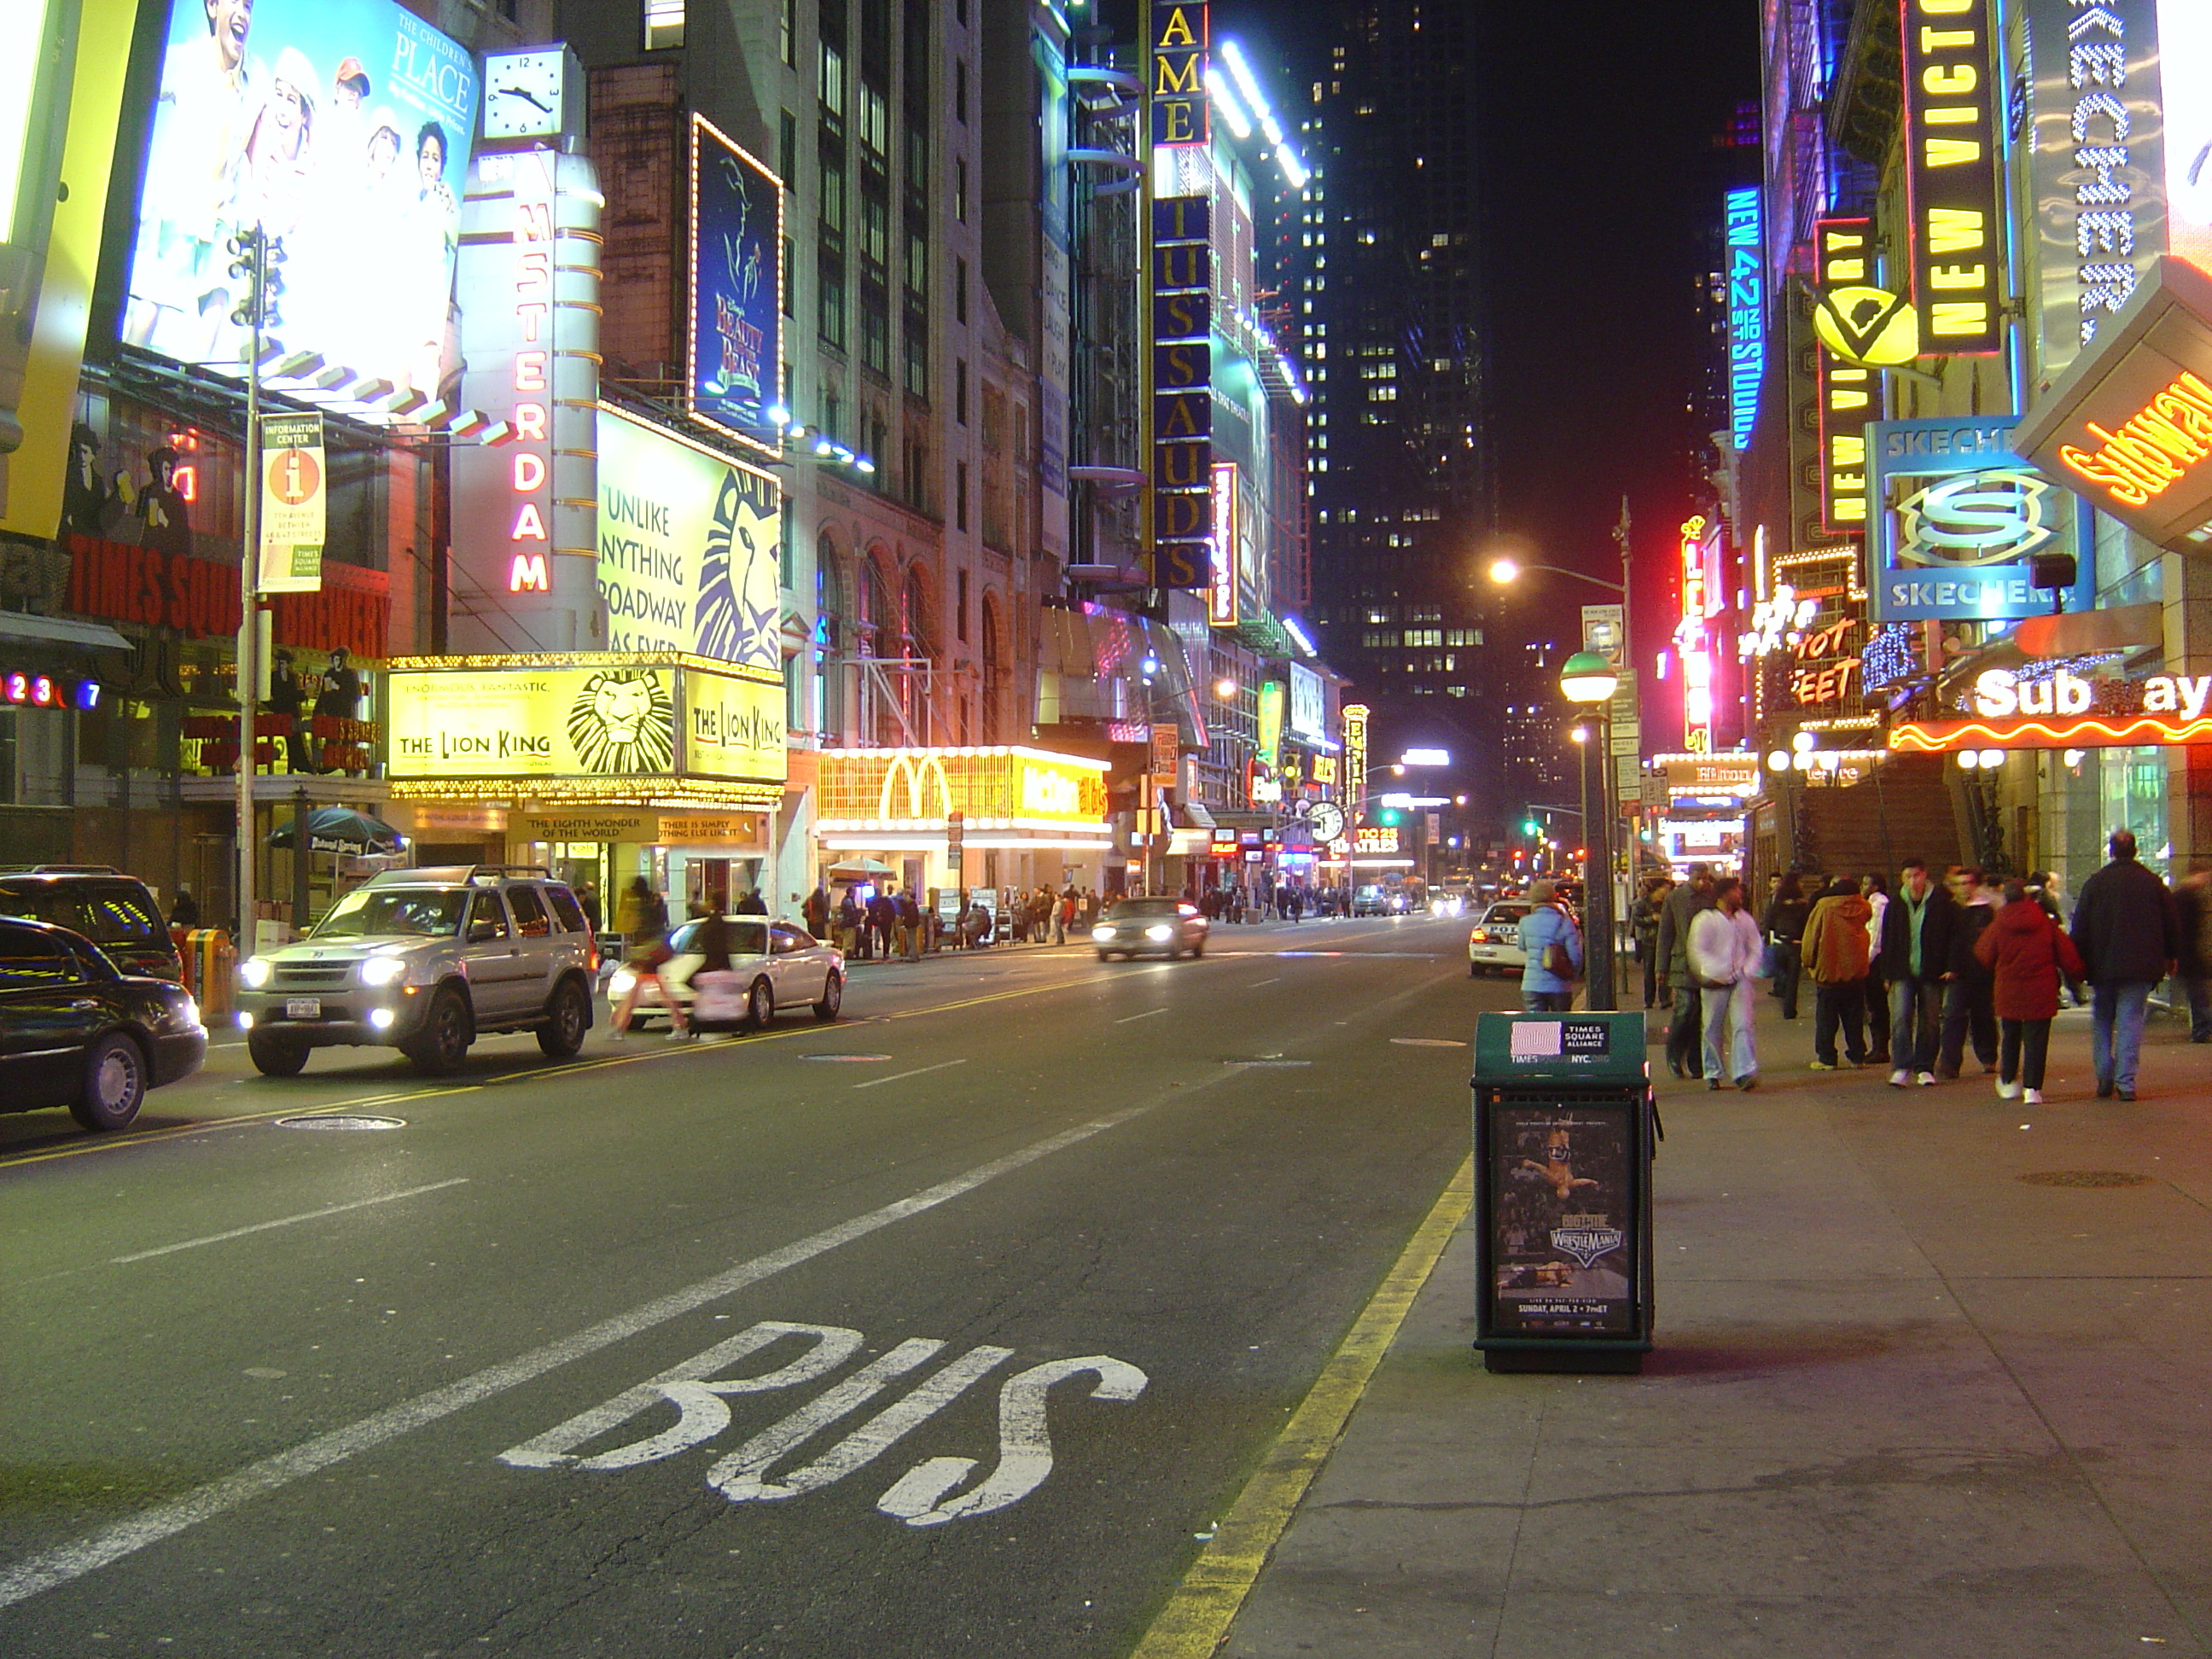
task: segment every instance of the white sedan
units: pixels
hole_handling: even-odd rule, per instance
[[[847,968],[842,951],[816,940],[793,922],[768,921],[757,915],[727,916],[734,994],[742,1006],[741,1022],[710,1021],[716,1025],[739,1022],[757,1030],[767,1026],[779,1012],[806,1006],[818,1020],[835,1020],[841,1006]],[[696,998],[691,981],[704,958],[693,948],[700,922],[694,921],[677,928],[668,941],[674,954],[641,989],[632,1024],[666,1018],[671,1000],[690,1012]],[[605,989],[611,1011],[618,1010],[637,979],[635,969],[624,963],[610,977]]]
[[[1519,924],[1534,907],[1526,900],[1497,901],[1488,905],[1470,932],[1468,948],[1470,977],[1491,972],[1518,976],[1526,964],[1526,957],[1519,944]]]

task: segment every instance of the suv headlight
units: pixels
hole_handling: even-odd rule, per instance
[[[409,964],[404,958],[398,957],[377,957],[366,959],[360,965],[359,975],[361,981],[366,987],[385,987],[398,981],[406,976]]]
[[[261,988],[268,983],[272,973],[271,965],[265,958],[251,957],[239,966],[239,973],[242,982],[251,988]]]

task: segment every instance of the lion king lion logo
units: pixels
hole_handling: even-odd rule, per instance
[[[673,702],[658,671],[616,667],[593,672],[571,703],[567,723],[569,740],[585,769],[596,774],[663,773],[672,769],[674,752]]]

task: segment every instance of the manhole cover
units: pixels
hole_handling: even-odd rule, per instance
[[[405,1127],[405,1120],[378,1115],[337,1114],[282,1117],[276,1121],[276,1127],[297,1129],[350,1131],[376,1131],[395,1129]]]
[[[1420,1037],[1394,1037],[1389,1040],[1393,1044],[1402,1046],[1460,1048],[1468,1046],[1466,1042],[1456,1040],[1440,1039]]]
[[[834,1063],[872,1063],[890,1060],[893,1057],[887,1054],[818,1053],[804,1054],[800,1058],[814,1061]]]
[[[2154,1178],[2134,1173],[2106,1170],[2081,1170],[2033,1172],[2021,1175],[2016,1179],[2027,1183],[2056,1187],[2101,1188],[2127,1188],[2151,1184]]]

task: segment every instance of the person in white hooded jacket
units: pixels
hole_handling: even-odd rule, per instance
[[[1754,980],[1761,963],[1762,939],[1759,925],[1746,906],[1741,881],[1735,877],[1723,877],[1714,888],[1714,908],[1699,913],[1692,921],[1688,945],[1690,965],[1702,994],[1704,1061],[1710,1090],[1720,1089],[1723,1078],[1731,1078],[1740,1090],[1749,1091],[1757,1085],[1757,1061],[1753,1040]]]

